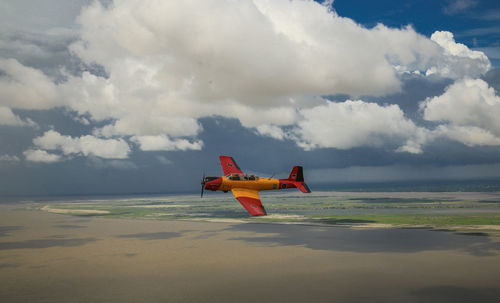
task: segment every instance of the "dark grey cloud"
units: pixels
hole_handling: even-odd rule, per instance
[[[41,1],[18,0],[14,1],[4,1],[0,4],[1,18],[0,24],[2,28],[11,30],[17,28],[22,30],[37,31],[41,32],[56,28],[62,28],[73,27],[75,19],[79,14],[82,6],[89,5],[94,0],[74,0],[70,1],[60,0],[47,0]]]
[[[66,33],[62,35],[54,35],[25,32],[0,32],[0,56],[6,58],[14,58],[24,65],[38,69],[57,81],[63,81],[63,76],[60,70],[63,68],[70,73],[74,73],[82,68],[82,63],[68,51],[68,46],[77,39],[77,33]]]
[[[17,1],[3,2],[0,6],[0,58],[14,58],[24,65],[35,68],[42,71],[57,82],[63,82],[65,77],[61,70],[73,75],[80,75],[84,70],[99,75],[107,75],[101,66],[84,64],[80,59],[69,51],[68,47],[80,38],[79,28],[75,21],[82,8],[92,3],[94,0],[82,0],[66,1],[62,0],[30,1],[23,0]]]
[[[9,195],[100,194],[153,193],[169,193],[194,192],[199,190],[199,182],[203,172],[209,175],[222,175],[218,157],[222,154],[232,155],[243,170],[269,176],[274,173],[279,177],[285,177],[293,165],[302,165],[305,169],[306,179],[308,173],[317,169],[359,167],[381,167],[380,171],[384,173],[384,166],[388,166],[387,170],[394,179],[408,179],[408,171],[423,171],[420,178],[427,179],[426,167],[433,167],[435,171],[450,165],[485,164],[500,163],[500,147],[469,147],[453,141],[440,140],[426,146],[424,153],[417,155],[398,153],[382,148],[354,148],[349,150],[323,149],[304,151],[292,141],[280,141],[270,138],[264,138],[254,133],[251,129],[245,128],[235,119],[219,118],[206,118],[201,120],[204,130],[199,136],[205,143],[203,151],[141,152],[135,147],[129,159],[119,163],[110,164],[105,160],[94,160],[83,157],[75,157],[69,160],[49,165],[24,161],[7,164],[1,162],[0,179],[0,194]],[[31,140],[37,135],[23,128],[0,128],[0,139],[11,144],[0,146],[0,153],[18,154],[32,145]],[[86,126],[82,126],[75,122],[62,111],[49,111],[46,119],[52,119],[57,126],[67,130],[68,134],[76,135],[87,131]],[[468,175],[458,174],[451,179],[467,179]],[[158,155],[169,160],[167,164],[159,160]],[[379,177],[373,174],[373,181],[380,181]],[[394,165],[402,166],[399,174]],[[472,170],[470,174],[481,174]],[[339,180],[332,177],[329,181]],[[351,182],[356,182],[355,175]]]
[[[494,88],[498,96],[499,94],[500,96],[500,68],[495,68],[493,69],[492,69],[482,77],[490,86]]]
[[[423,101],[428,97],[440,96],[444,91],[446,87],[454,82],[450,79],[428,77],[409,75],[404,76],[402,91],[399,93],[381,97],[377,97],[367,96],[363,97],[366,101],[375,102],[381,105],[392,104],[398,104],[405,114],[406,116],[419,125],[428,126],[428,122],[424,120],[419,110],[419,103]]]

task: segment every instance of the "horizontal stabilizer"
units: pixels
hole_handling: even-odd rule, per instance
[[[306,183],[302,182],[301,183],[297,182],[293,184],[302,192],[305,193],[311,193],[311,191],[307,185]]]

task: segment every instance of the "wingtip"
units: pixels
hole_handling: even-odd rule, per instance
[[[267,216],[267,212],[263,204],[262,206],[261,204],[261,208],[263,212],[263,215],[260,216]]]

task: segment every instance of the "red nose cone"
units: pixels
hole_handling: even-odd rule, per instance
[[[222,178],[218,177],[220,178],[213,179],[215,180],[207,181],[205,184],[205,189],[215,191],[221,186],[222,182]]]

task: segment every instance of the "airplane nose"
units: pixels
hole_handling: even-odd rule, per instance
[[[220,177],[213,180],[209,181],[205,183],[205,189],[215,191],[219,188],[222,183],[222,177],[221,179]]]

